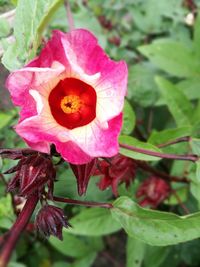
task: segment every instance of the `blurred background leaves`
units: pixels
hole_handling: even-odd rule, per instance
[[[129,66],[129,74],[127,98],[124,108],[124,121],[122,131],[121,142],[156,151],[160,151],[157,145],[169,142],[181,137],[190,136],[189,144],[180,143],[173,146],[163,147],[162,151],[168,153],[199,153],[200,135],[200,29],[199,0],[112,0],[108,1],[94,0],[79,0],[70,2],[76,27],[86,28],[92,31],[98,38],[100,44],[114,60],[125,59]],[[10,263],[10,267],[36,266],[47,267],[96,267],[100,266],[155,267],[194,267],[200,265],[200,258],[199,254],[200,244],[199,239],[171,246],[161,247],[155,247],[145,244],[134,237],[127,237],[119,224],[107,210],[81,208],[62,204],[73,225],[73,229],[64,231],[64,241],[60,242],[54,238],[45,240],[35,234],[30,227],[23,236]],[[0,0],[0,13],[3,14],[17,7],[15,14],[15,23],[9,21],[0,15],[0,46],[4,52],[0,69],[0,147],[24,147],[24,144],[11,128],[17,123],[17,110],[12,107],[7,92],[4,87],[5,80],[8,73],[4,67],[10,70],[21,67],[28,61],[37,55],[41,48],[41,39],[44,43],[50,36],[53,29],[69,30],[63,1],[55,0]],[[121,153],[136,160],[151,161],[151,166],[170,174],[189,178],[190,184],[176,183],[171,184],[179,199],[173,195],[157,208],[163,211],[174,212],[180,215],[184,215],[180,202],[187,206],[190,213],[199,211],[200,199],[199,163],[195,164],[188,162],[169,161],[132,152],[122,149]],[[55,195],[80,199],[77,193],[75,178],[66,163],[59,167],[55,187]],[[9,228],[16,216],[13,210],[13,201],[19,201],[18,206],[24,203],[5,194],[5,185],[9,177],[5,180],[1,179],[0,184],[1,199],[0,204],[0,227],[1,233],[5,233],[5,228]],[[99,177],[92,177],[86,195],[80,198],[84,200],[105,202],[114,200],[111,190],[100,191],[98,187]],[[136,200],[135,193],[140,184],[147,178],[147,174],[138,172],[132,185],[127,190],[124,185],[119,185],[119,194]],[[2,172],[11,167],[12,163],[4,158],[0,165]],[[137,228],[141,231],[142,223]],[[144,211],[139,207],[139,213]],[[169,225],[166,231],[170,232]],[[146,238],[153,233],[149,232]]]

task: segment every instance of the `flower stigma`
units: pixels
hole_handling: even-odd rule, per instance
[[[78,79],[74,78],[65,78],[58,83],[55,88],[53,88],[49,96],[48,100],[52,116],[53,116],[57,123],[68,129],[72,129],[89,124],[89,123],[95,119],[96,115],[96,92],[92,86]]]
[[[68,95],[70,96],[65,96],[61,101],[60,105],[62,110],[66,113],[68,114],[73,113],[74,113],[80,110],[80,109],[83,104],[83,103],[80,98],[79,96],[73,95]]]

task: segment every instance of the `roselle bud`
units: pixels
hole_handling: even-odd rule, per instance
[[[55,236],[56,237],[61,240],[63,239],[62,234],[62,230],[64,226],[66,228],[70,226],[70,225],[67,221],[62,209],[59,208],[51,205],[47,205],[47,204],[41,208],[36,217],[35,224],[36,228],[40,233],[46,237],[48,237],[51,235]]]
[[[93,160],[86,164],[79,165],[71,164],[70,165],[71,168],[75,176],[76,176],[77,182],[78,191],[79,195],[83,195],[86,192],[88,184],[90,178],[93,174],[96,167],[97,159],[93,159]]]
[[[31,194],[37,191],[41,193],[44,189],[45,184],[47,184],[51,192],[53,189],[53,182],[55,179],[56,174],[55,169],[50,159],[46,155],[39,153],[37,153],[37,154],[25,157],[24,157],[20,160],[16,166],[8,170],[6,173],[9,173],[16,172],[15,176],[12,179],[8,184],[8,188],[7,189],[9,192],[18,190],[20,195],[26,197]]]
[[[113,194],[116,196],[118,195],[118,189],[117,191],[118,184],[123,183],[125,183],[127,188],[128,187],[133,179],[134,179],[136,171],[136,166],[135,162],[131,159],[122,155],[118,154],[118,155],[114,157],[108,161],[107,160],[103,160],[98,162],[98,167],[95,172],[95,175],[101,175],[102,177],[98,185],[101,190],[104,190],[110,186],[112,187]]]
[[[102,15],[98,17],[98,19],[102,27],[108,30],[112,30],[113,26],[111,21],[104,16]]]
[[[170,187],[168,183],[164,180],[158,177],[154,176],[151,176],[143,182],[140,186],[137,191],[136,196],[139,200],[139,204],[142,206],[149,206],[153,208],[156,208],[159,204],[163,202],[163,200],[167,198],[169,195],[170,191]]]
[[[35,154],[37,154],[37,151],[32,150],[27,148],[23,149],[18,148],[16,149],[6,149],[0,148],[0,156],[4,158],[14,159],[13,160],[24,158],[22,157]]]

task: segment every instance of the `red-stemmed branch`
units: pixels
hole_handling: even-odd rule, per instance
[[[185,155],[170,154],[154,151],[148,150],[125,144],[120,144],[120,147],[123,148],[139,153],[148,155],[156,157],[168,159],[181,160],[196,162],[199,158],[197,155],[189,155],[191,154]]]
[[[4,240],[1,248],[0,255],[0,267],[6,267],[8,263],[12,253],[16,245],[16,244],[22,233],[25,229],[30,219],[32,214],[34,211],[39,199],[38,194],[32,194],[27,200],[24,207],[23,208],[16,221],[12,227],[6,235],[6,240]]]
[[[157,145],[157,147],[162,148],[160,147],[164,147],[175,144],[182,142],[189,142],[190,141],[190,137],[188,136],[184,136],[186,137],[181,137],[176,139],[172,141],[167,142],[162,144]]]
[[[78,205],[90,207],[94,207],[109,208],[107,209],[113,208],[113,205],[110,203],[101,203],[97,202],[83,201],[77,200],[66,198],[54,196],[53,195],[53,199],[54,201],[66,203],[74,205]]]
[[[136,160],[137,167],[138,167],[144,171],[146,171],[146,172],[157,176],[165,180],[170,181],[177,182],[188,183],[191,181],[185,177],[181,177],[170,175],[166,173],[156,169],[149,165],[145,162],[144,161],[140,161]]]

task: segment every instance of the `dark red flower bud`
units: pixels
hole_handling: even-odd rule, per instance
[[[118,155],[114,157],[108,161],[107,160],[103,160],[98,162],[98,169],[96,169],[95,174],[96,175],[103,175],[98,185],[101,190],[105,190],[107,187],[111,186],[113,192],[116,197],[118,194],[117,188],[119,184],[124,182],[128,188],[128,185],[129,187],[131,181],[134,179],[136,171],[136,166],[135,162],[131,159],[122,155],[118,154]]]
[[[97,159],[93,159],[93,160],[86,164],[78,165],[70,164],[70,166],[75,176],[76,176],[77,182],[78,191],[79,195],[83,195],[86,192],[88,184],[90,178],[93,174],[95,170],[97,161]]]
[[[163,200],[167,198],[169,195],[170,191],[170,187],[168,183],[159,177],[151,176],[142,183],[138,189],[136,196],[139,200],[139,204],[142,206],[149,206],[153,208],[156,208],[159,204],[163,202]]]
[[[119,46],[121,42],[121,41],[120,37],[116,36],[113,36],[109,38],[108,37],[108,41],[112,44],[116,46]]]
[[[111,21],[106,18],[106,17],[102,15],[103,16],[99,16],[98,19],[102,27],[108,30],[112,30],[113,26]]]
[[[70,225],[67,221],[65,216],[64,215],[63,210],[57,207],[50,205],[44,205],[38,213],[36,217],[35,224],[37,230],[46,237],[48,237],[51,235],[55,236],[56,237],[61,240],[63,239],[62,235],[62,231],[63,227],[69,227]]]
[[[49,188],[49,192],[53,190],[53,182],[55,179],[56,174],[55,169],[50,159],[46,155],[39,153],[37,153],[37,154],[25,157],[22,157],[21,159],[16,166],[7,171],[6,173],[9,173],[16,172],[16,174],[9,183],[7,189],[10,193],[10,191],[18,190],[20,195],[25,197],[37,191],[39,192],[43,190],[44,190],[44,185],[47,184]]]
[[[14,160],[23,158],[25,156],[36,154],[39,152],[26,148],[28,149],[1,149],[0,147],[0,156],[5,158],[9,158]]]

